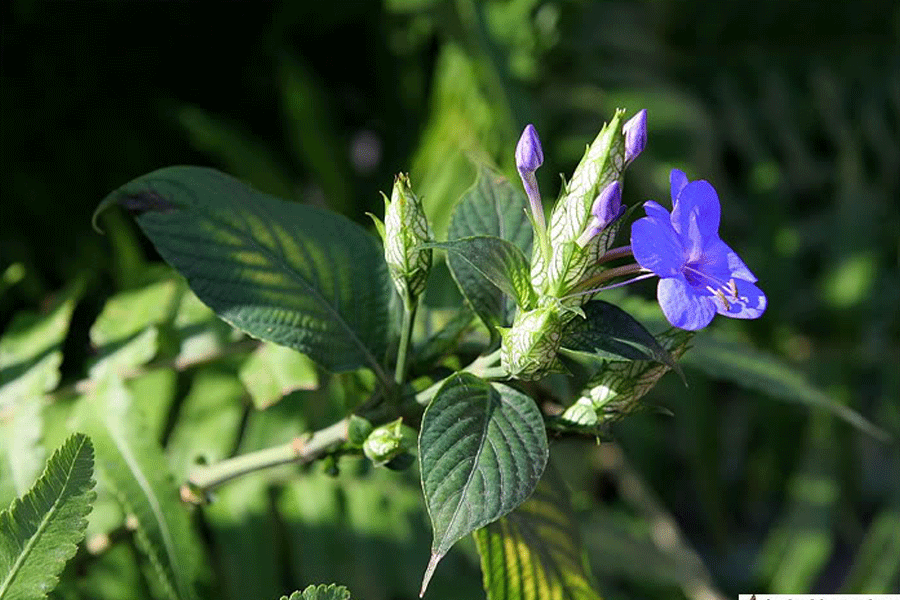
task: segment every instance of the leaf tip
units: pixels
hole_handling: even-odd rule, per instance
[[[444,554],[432,554],[429,562],[423,577],[423,581],[419,596],[421,598],[423,597],[432,578],[439,562],[443,558]]]

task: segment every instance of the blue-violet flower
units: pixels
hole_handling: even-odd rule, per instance
[[[625,136],[625,165],[630,164],[642,152],[646,145],[647,139],[647,113],[646,109],[642,109],[624,124],[623,129]]]
[[[719,238],[720,205],[716,190],[705,180],[689,182],[685,174],[676,169],[670,175],[673,209],[671,214],[654,200],[644,204],[647,216],[636,221],[632,226],[631,249],[638,264],[659,276],[657,297],[663,312],[671,324],[684,330],[698,330],[709,324],[716,313],[733,318],[754,319],[762,315],[767,305],[766,295],[754,284],[758,280],[735,252]]]
[[[541,144],[536,130],[532,124],[528,124],[524,129],[516,148],[515,156],[517,169],[521,178],[527,195],[530,201],[532,211],[535,221],[543,231],[546,227],[543,208],[536,178],[534,173],[542,164],[544,159]]]

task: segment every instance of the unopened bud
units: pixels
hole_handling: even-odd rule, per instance
[[[622,186],[617,180],[610,184],[598,195],[593,204],[591,210],[592,217],[586,229],[577,241],[578,245],[583,248],[596,236],[611,223],[617,219],[624,211],[621,201],[622,195]]]
[[[517,168],[530,203],[536,225],[543,231],[546,226],[541,198],[534,172],[542,165],[544,159],[541,144],[536,130],[532,124],[527,124],[517,144],[515,155]]]
[[[623,131],[625,135],[625,162],[626,166],[632,162],[642,152],[646,145],[647,139],[647,113],[646,109],[642,109],[628,121],[623,125]]]
[[[432,249],[420,247],[433,238],[422,203],[413,192],[407,175],[399,174],[395,179],[390,201],[385,196],[385,219],[383,223],[371,215],[383,239],[385,256],[394,285],[404,302],[412,302],[424,291],[432,259]]]
[[[416,431],[402,423],[402,417],[397,420],[377,428],[370,434],[363,445],[363,453],[377,465],[381,466],[407,451],[416,447],[417,443]]]

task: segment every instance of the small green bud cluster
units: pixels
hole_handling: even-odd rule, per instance
[[[366,438],[362,446],[365,456],[379,466],[383,466],[405,454],[417,446],[417,438],[416,431],[403,423],[401,417],[396,420],[374,429]]]
[[[370,214],[383,240],[385,257],[394,286],[407,306],[413,304],[420,294],[424,291],[432,260],[432,249],[420,247],[431,241],[433,237],[422,203],[412,190],[408,175],[400,173],[395,180],[390,200],[383,194],[385,205],[385,216],[383,224],[376,216]]]

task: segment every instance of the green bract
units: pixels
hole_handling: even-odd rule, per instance
[[[607,249],[611,241],[600,236],[589,242],[582,248],[576,242],[590,223],[592,204],[601,191],[615,181],[620,181],[624,167],[624,135],[622,131],[623,110],[617,110],[613,118],[601,131],[587,150],[551,213],[549,232],[549,259],[541,252],[535,252],[532,257],[531,277],[534,287],[541,294],[560,298],[564,296],[583,279],[592,266]]]
[[[434,238],[421,202],[412,190],[408,176],[401,173],[395,179],[390,201],[385,195],[385,218],[383,223],[371,215],[384,242],[384,253],[393,283],[404,302],[410,305],[424,290],[432,259],[432,249],[420,247]]]
[[[549,305],[518,314],[511,328],[499,330],[502,338],[501,355],[501,364],[511,377],[528,380],[539,379],[552,372],[566,372],[557,356],[562,338],[562,330],[565,323],[558,306]]]

